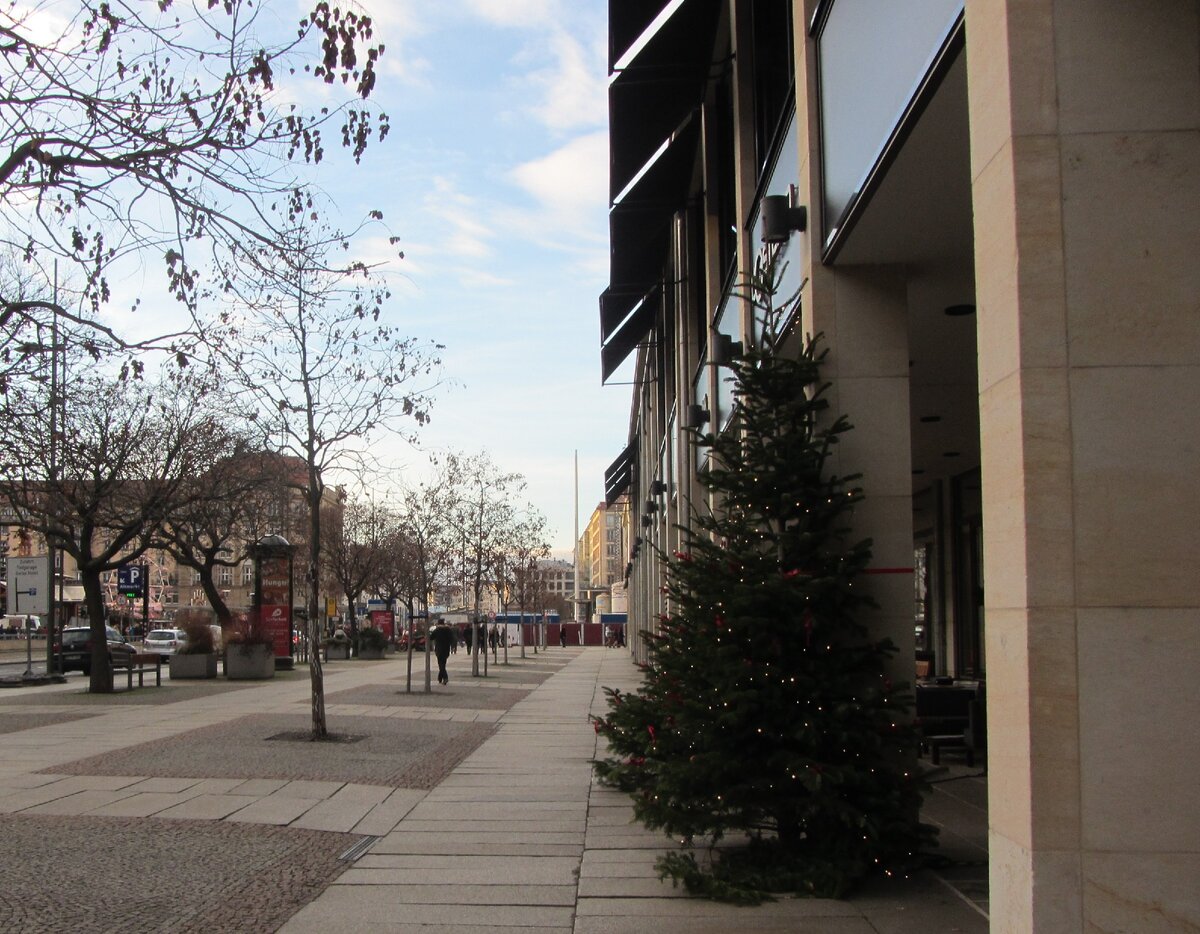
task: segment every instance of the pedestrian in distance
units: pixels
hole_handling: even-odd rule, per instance
[[[446,667],[447,658],[450,653],[454,635],[450,627],[446,626],[443,620],[438,619],[430,634],[432,645],[438,664],[438,684],[448,684],[448,675]]]
[[[567,637],[565,627],[560,625],[559,634],[560,647],[565,648],[567,643]]]

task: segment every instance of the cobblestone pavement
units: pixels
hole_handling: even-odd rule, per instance
[[[218,822],[115,818],[8,815],[0,826],[0,847],[5,854],[3,884],[0,888],[0,931],[24,934],[84,934],[174,932],[272,932],[319,893],[347,867],[337,859],[357,837],[346,834]]]
[[[253,715],[75,761],[44,770],[58,774],[166,777],[277,779],[350,782],[408,788],[430,789],[496,730],[491,724],[376,717],[342,717],[330,722],[330,730],[361,737],[353,742],[315,742],[291,738],[273,739],[281,734],[306,734],[312,722],[308,714],[287,715]]]

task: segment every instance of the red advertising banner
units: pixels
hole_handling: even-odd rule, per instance
[[[291,598],[290,563],[287,556],[265,557],[260,562],[261,611],[263,628],[271,635],[276,657],[286,657],[292,654]]]
[[[394,636],[394,614],[389,611],[378,611],[376,610],[369,613],[372,626],[381,630],[390,642]]]
[[[291,624],[289,608],[285,605],[281,606],[263,605],[261,609],[263,628],[271,636],[274,649],[274,654],[278,657],[285,657],[291,655]]]

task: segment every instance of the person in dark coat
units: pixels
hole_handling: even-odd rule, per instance
[[[439,619],[430,634],[432,645],[439,666],[438,679],[439,684],[448,684],[448,675],[446,667],[447,658],[450,653],[454,634],[450,628],[444,624],[443,620]]]

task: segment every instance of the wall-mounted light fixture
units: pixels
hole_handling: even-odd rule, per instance
[[[684,427],[689,429],[698,430],[702,428],[704,424],[708,422],[710,418],[710,414],[708,410],[701,405],[693,403],[688,407]]]
[[[734,340],[729,335],[718,333],[713,342],[711,357],[711,362],[718,366],[728,366],[736,359],[740,358],[744,352],[743,342]]]
[[[648,499],[645,504],[645,508],[647,513],[652,514],[658,510],[658,505],[656,501],[652,499]]]
[[[649,515],[644,515],[642,518],[642,525],[645,527],[650,527],[653,523],[653,518]]]
[[[661,496],[667,491],[667,484],[663,481],[657,479],[651,482],[649,491],[652,496]]]
[[[799,193],[796,185],[790,185],[788,195],[768,195],[763,198],[761,212],[762,227],[761,238],[764,243],[786,243],[793,231],[805,231],[807,227],[807,208],[798,204]]]

